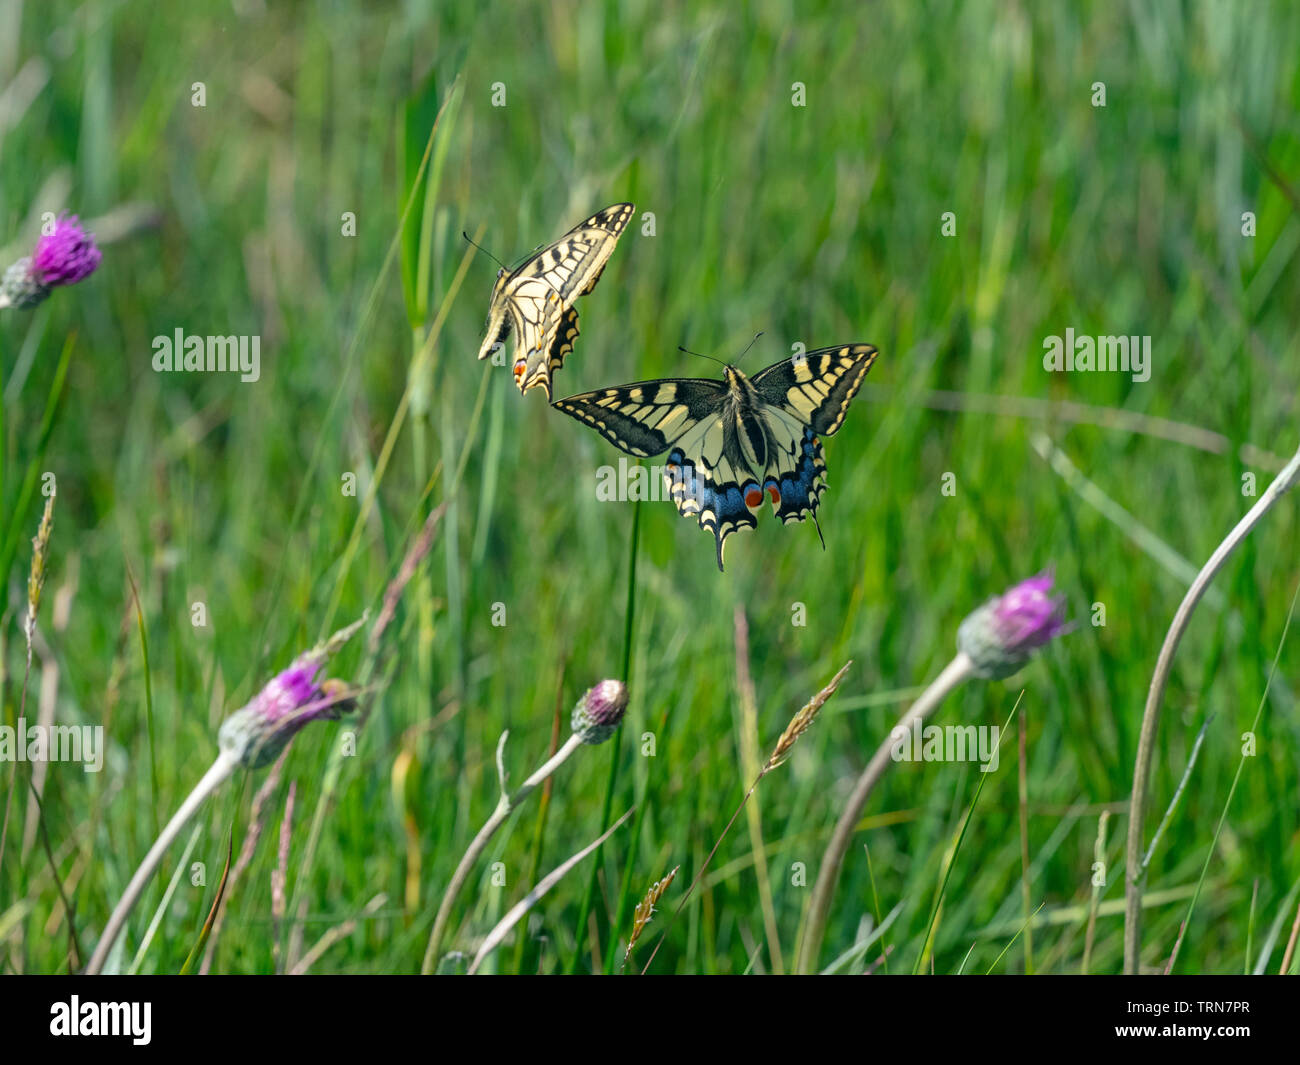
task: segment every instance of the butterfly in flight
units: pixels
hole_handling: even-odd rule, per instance
[[[560,368],[579,334],[578,315],[573,305],[577,298],[592,291],[635,208],[631,203],[618,203],[600,211],[530,257],[514,270],[499,269],[493,289],[486,324],[486,334],[477,358],[485,359],[514,332],[515,340],[514,379],[522,394],[539,385],[551,399],[551,373]]]
[[[840,428],[849,405],[878,354],[869,344],[850,344],[820,349],[775,364],[750,377],[728,364],[723,381],[703,379],[662,379],[606,388],[555,401],[553,406],[592,428],[629,455],[645,457],[668,453],[663,479],[681,516],[696,516],[699,526],[715,534],[718,566],[722,571],[725,540],[734,531],[758,526],[754,514],[767,496],[783,524],[812,518],[825,548],[816,514],[825,485],[826,470],[820,436],[831,436]]]

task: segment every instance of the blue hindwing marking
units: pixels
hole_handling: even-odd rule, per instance
[[[821,496],[826,489],[826,470],[821,443],[810,428],[805,430],[803,440],[792,471],[780,473],[777,485],[781,501],[775,507],[777,515],[783,523],[802,522],[809,513],[815,518]]]
[[[746,506],[744,492],[735,481],[716,483],[706,474],[700,472],[694,462],[686,456],[680,447],[675,447],[669,454],[665,481],[671,497],[681,516],[696,516],[700,527],[712,531],[715,536],[718,568],[722,571],[724,545],[728,536],[742,528],[756,528],[757,522]]]

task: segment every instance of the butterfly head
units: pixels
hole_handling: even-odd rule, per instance
[[[494,282],[491,296],[491,300],[494,304],[501,300],[507,283],[509,279],[507,274],[504,268],[499,268],[496,275]]]
[[[738,403],[752,405],[755,399],[753,386],[748,376],[731,364],[727,364],[724,370],[724,380],[734,401]]]

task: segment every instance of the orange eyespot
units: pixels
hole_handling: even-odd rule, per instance
[[[769,483],[767,489],[772,503],[775,505],[780,502],[780,493],[777,485],[773,483]]]
[[[520,359],[515,362],[513,369],[513,374],[517,384],[521,382],[527,368],[527,361],[524,359]]]
[[[762,503],[763,497],[762,491],[756,486],[752,486],[747,489],[744,497],[746,506],[752,509],[757,507]]]

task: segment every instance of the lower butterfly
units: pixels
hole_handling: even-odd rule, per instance
[[[718,567],[722,571],[725,540],[732,532],[758,526],[754,514],[766,497],[783,524],[812,518],[825,547],[816,515],[827,482],[821,437],[835,434],[878,352],[869,344],[850,344],[816,350],[772,365],[751,378],[728,364],[723,381],[703,379],[662,379],[606,388],[558,400],[552,406],[589,426],[626,453],[643,458],[668,453],[664,476],[670,496],[682,516],[696,516],[699,526],[715,534]]]

